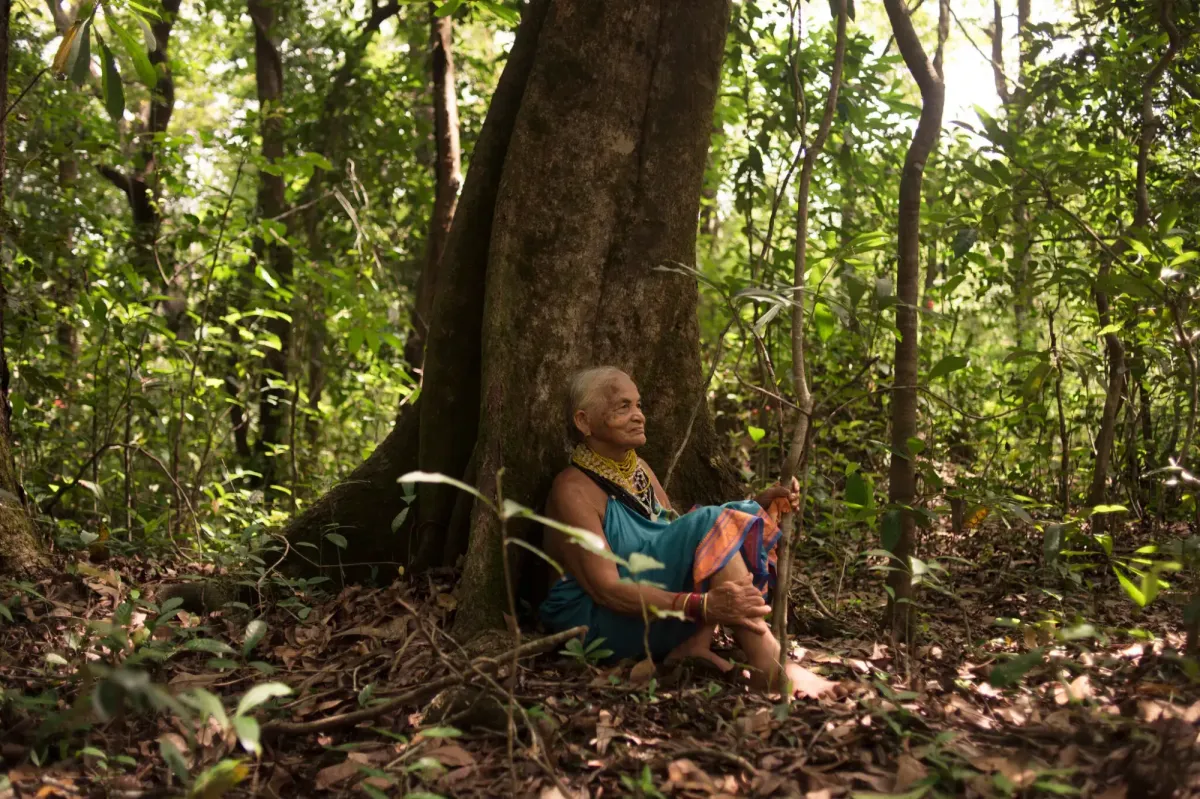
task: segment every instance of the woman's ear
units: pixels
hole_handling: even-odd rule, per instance
[[[579,409],[574,412],[573,420],[576,428],[584,438],[589,437],[591,432],[588,414],[584,409]]]

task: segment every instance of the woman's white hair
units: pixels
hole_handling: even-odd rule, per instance
[[[625,372],[613,366],[600,366],[583,370],[574,374],[569,381],[566,408],[566,429],[569,440],[575,443],[582,443],[583,435],[574,422],[576,411],[582,410],[590,412],[601,397],[603,390],[618,377],[627,377]]]

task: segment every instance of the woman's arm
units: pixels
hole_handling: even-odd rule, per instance
[[[670,610],[673,604],[681,605],[679,595],[651,586],[622,581],[615,563],[570,541],[560,539],[561,544],[558,548],[565,568],[597,603],[623,615],[643,616],[643,602],[646,608],[653,606],[663,610]],[[609,549],[603,531],[602,518],[595,504],[582,487],[572,481],[560,479],[553,488],[547,510],[550,517],[565,524],[596,533]],[[561,532],[553,531],[554,535],[566,538]]]

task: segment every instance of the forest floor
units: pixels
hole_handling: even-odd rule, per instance
[[[14,622],[0,621],[0,683],[9,700],[0,707],[0,745],[8,780],[0,774],[0,797],[135,796],[529,796],[547,799],[575,797],[842,796],[1014,796],[1079,795],[1106,799],[1200,795],[1200,683],[1178,660],[1180,607],[1169,592],[1142,611],[1126,597],[1106,568],[1085,575],[1107,585],[1067,590],[1062,577],[1006,553],[1039,552],[1041,539],[989,523],[967,535],[928,534],[924,553],[945,565],[939,590],[922,589],[919,644],[901,651],[880,634],[881,572],[816,555],[801,566],[813,591],[803,590],[793,654],[806,666],[841,684],[838,697],[784,706],[731,680],[688,665],[661,669],[652,679],[629,664],[600,669],[554,650],[520,663],[516,685],[506,679],[507,662],[474,664],[443,632],[454,607],[450,575],[376,589],[349,586],[336,595],[200,616],[176,610],[147,636],[154,615],[139,610],[115,620],[130,642],[109,638],[118,601],[167,577],[161,565],[113,558],[70,579],[40,583],[10,602]],[[133,648],[165,652],[142,662],[152,681],[176,695],[199,688],[224,697],[227,712],[246,696],[246,715],[276,721],[263,729],[261,756],[246,755],[237,740],[258,737],[244,723],[185,723],[175,711],[120,713],[104,723],[80,723],[73,734],[56,733],[53,746],[39,745],[36,732],[49,713],[71,722],[72,699],[91,690],[73,675],[84,660]],[[456,676],[483,687],[472,702],[429,695]],[[510,689],[523,709],[510,744],[504,701]],[[376,716],[356,726],[332,728],[330,719],[353,711]],[[251,687],[268,681],[288,684],[290,696],[263,689],[250,701]],[[398,708],[382,703],[415,690],[425,695]],[[1131,527],[1121,549],[1134,549],[1146,534]],[[247,620],[262,612],[264,622],[247,638]],[[310,731],[277,729],[280,723],[308,725]],[[152,691],[126,681],[127,695]],[[814,594],[835,618],[817,611]]]

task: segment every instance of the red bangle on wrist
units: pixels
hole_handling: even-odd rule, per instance
[[[703,595],[696,593],[689,593],[684,603],[683,611],[685,618],[692,622],[702,621]]]

